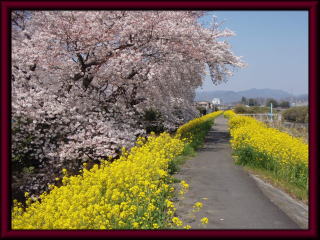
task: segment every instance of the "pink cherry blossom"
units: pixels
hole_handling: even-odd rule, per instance
[[[120,152],[121,147],[131,148],[137,136],[145,134],[146,123],[142,117],[147,109],[153,108],[161,113],[161,119],[166,130],[173,131],[181,124],[197,116],[197,111],[193,103],[196,88],[202,85],[207,66],[214,85],[225,81],[232,73],[233,69],[244,65],[240,58],[234,55],[226,41],[220,41],[219,38],[233,35],[232,31],[220,29],[214,21],[210,28],[205,28],[198,23],[198,18],[205,13],[199,11],[12,11],[12,115],[13,123],[12,152],[14,161],[27,161],[38,167],[34,177],[24,180],[23,191],[32,191],[36,193],[47,189],[45,183],[52,183],[63,167],[73,170],[79,170],[85,161],[96,161],[109,156],[116,157]],[[30,189],[31,183],[38,187]]]

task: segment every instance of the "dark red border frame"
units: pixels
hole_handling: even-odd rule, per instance
[[[316,90],[318,85],[316,81],[317,52],[317,48],[316,44],[317,40],[317,25],[319,6],[317,1],[309,1],[304,1],[227,1],[207,2],[203,1],[183,2],[176,1],[172,2],[154,1],[156,2],[145,2],[139,1],[135,2],[123,1],[104,2],[94,1],[83,2],[61,1],[50,1],[46,2],[36,1],[2,1],[1,4],[1,72],[1,208],[1,238],[12,237],[127,237],[211,237],[299,237],[314,238],[318,236],[317,224],[316,187],[317,167],[316,158],[317,154],[316,143],[317,117],[316,106]],[[8,198],[9,182],[9,151],[10,143],[9,139],[10,119],[10,72],[10,46],[9,17],[11,9],[111,9],[186,9],[217,10],[309,10],[309,85],[310,129],[309,127],[310,139],[309,143],[310,161],[309,230],[193,230],[189,231],[181,230],[144,231],[140,230],[134,231],[122,231],[118,230],[102,231],[93,231],[89,230],[79,231],[63,230],[47,231],[29,230],[31,231],[10,230],[10,208]]]

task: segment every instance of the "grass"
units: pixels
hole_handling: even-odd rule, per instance
[[[196,151],[192,146],[191,144],[186,144],[183,151],[181,155],[178,156],[171,161],[169,163],[169,174],[171,174],[171,175],[179,171],[181,167],[186,161],[188,159],[191,157],[197,156],[196,155]]]
[[[288,163],[285,167],[279,163],[279,161],[271,156],[260,152],[255,151],[252,147],[245,147],[247,148],[238,149],[233,152],[233,155],[239,156],[237,158],[236,164],[241,165],[249,166],[255,169],[261,169],[271,173],[274,178],[282,181],[294,186],[297,186],[297,188],[305,189],[306,193],[308,190],[308,170],[306,166],[299,164],[292,164]]]
[[[187,136],[181,136],[184,137],[190,138],[189,136],[191,136],[191,141],[188,145],[190,145],[186,148],[192,148],[194,152],[195,151],[202,147],[206,136],[209,131],[213,125],[214,124],[214,120],[210,119],[206,121],[205,121],[198,125],[194,128],[190,129]]]
[[[186,161],[187,160],[192,157],[195,157],[197,153],[197,150],[203,146],[205,139],[206,135],[213,125],[214,124],[214,120],[209,120],[202,122],[204,123],[198,124],[196,128],[192,129],[190,129],[188,133],[192,136],[191,141],[185,145],[184,149],[181,155],[177,156],[176,158],[169,162],[169,174],[173,175],[179,171],[181,167]]]
[[[285,192],[293,198],[297,200],[299,200],[306,204],[308,204],[308,190],[304,188],[291,183],[281,178],[271,171],[254,166],[250,165],[251,166],[247,165],[243,166],[242,164],[243,169],[250,173],[251,173],[258,176],[263,180],[268,183],[280,189],[284,192]],[[234,159],[236,164],[240,165],[237,161],[237,156],[233,156]]]

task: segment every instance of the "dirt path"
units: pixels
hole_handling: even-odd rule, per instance
[[[257,185],[255,181],[239,166],[235,165],[231,155],[231,148],[229,142],[230,137],[227,127],[227,120],[220,116],[215,120],[215,124],[207,136],[204,147],[198,153],[196,157],[188,160],[182,167],[180,172],[175,175],[176,178],[185,180],[190,186],[189,191],[178,202],[176,214],[183,220],[185,224],[189,224],[193,229],[205,227],[199,223],[202,217],[208,217],[209,221],[205,228],[208,229],[299,229],[299,226],[295,223],[266,197]],[[192,206],[199,201],[203,203],[203,207],[199,213],[192,213]]]

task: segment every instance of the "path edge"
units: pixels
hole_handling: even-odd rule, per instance
[[[297,224],[302,229],[308,229],[309,223],[309,215],[308,213],[309,209],[307,205],[302,202],[296,200],[286,193],[270,184],[264,181],[257,175],[248,172],[249,176],[254,179],[257,185],[261,190],[265,196],[269,198],[269,200],[282,210],[285,214]]]

